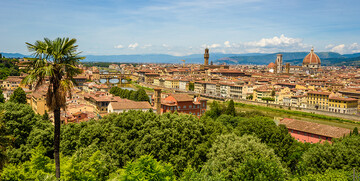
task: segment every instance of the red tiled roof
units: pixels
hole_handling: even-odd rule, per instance
[[[313,49],[311,49],[311,51],[303,60],[303,64],[321,64],[320,58],[315,54]]]
[[[285,118],[281,120],[280,119],[280,124],[284,124],[289,129],[291,129],[309,133],[316,134],[333,138],[339,138],[350,133],[351,130],[343,128],[326,125],[322,124],[304,121],[286,118]]]
[[[333,98],[329,98],[329,100],[333,100],[346,101],[356,101],[358,100],[353,98],[349,98],[335,97],[331,97]]]
[[[152,108],[148,101],[140,101],[140,102],[129,100],[123,100],[119,102],[112,102],[110,103],[113,109],[116,110],[135,109],[148,109]]]
[[[193,99],[187,94],[171,94],[169,95],[175,98],[177,102],[182,102],[193,101]]]

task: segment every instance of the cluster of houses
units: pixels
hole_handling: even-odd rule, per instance
[[[205,50],[203,65],[189,64],[144,64],[135,66],[131,64],[111,64],[108,68],[119,73],[104,76],[110,79],[127,74],[126,78],[145,86],[156,87],[150,102],[138,102],[114,96],[109,93],[110,88],[118,85],[110,83],[100,83],[100,79],[105,75],[96,67],[82,67],[83,73],[75,77],[76,86],[72,92],[67,98],[67,109],[60,114],[64,123],[85,121],[98,118],[113,112],[121,113],[130,110],[136,110],[147,111],[151,109],[160,114],[168,112],[175,112],[200,116],[205,113],[207,106],[207,100],[202,97],[210,97],[268,103],[293,107],[327,111],[342,114],[360,114],[360,69],[355,67],[321,67],[320,58],[312,51],[304,58],[302,66],[282,65],[282,55],[278,55],[275,62],[266,66],[256,65],[217,65],[209,64],[209,50]],[[304,123],[298,120],[283,119],[280,123],[287,126],[291,135],[300,141],[313,143],[325,140],[330,141],[340,135],[348,134],[348,130],[328,127],[308,122]],[[14,90],[19,87],[23,88],[27,94],[27,100],[35,112],[42,115],[49,111],[46,105],[46,84],[35,91],[31,87],[20,84],[26,74],[18,76],[10,76],[4,80],[0,80],[0,86],[6,99],[9,99]],[[22,59],[17,66],[24,68],[28,60]],[[161,90],[165,90],[172,93],[165,93]]]

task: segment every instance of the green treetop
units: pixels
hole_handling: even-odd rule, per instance
[[[20,87],[18,87],[13,93],[10,97],[10,101],[13,102],[17,103],[26,104],[27,100],[26,102],[26,94],[24,90]]]

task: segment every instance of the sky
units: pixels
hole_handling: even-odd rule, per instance
[[[65,37],[76,38],[80,50],[85,55],[157,54],[185,55],[194,54],[202,54],[205,47],[210,48],[210,52],[233,53],[237,54],[246,53],[274,53],[279,52],[310,51],[312,46],[316,51],[331,51],[343,54],[360,52],[360,1],[354,0],[228,0],[84,0],[0,0],[0,52],[30,54],[25,46],[25,42],[33,43],[46,37],[53,39],[57,37]]]

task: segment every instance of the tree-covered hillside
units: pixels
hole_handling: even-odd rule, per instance
[[[20,72],[18,66],[16,66],[16,63],[19,61],[16,59],[4,58],[0,58],[0,79],[5,79],[9,76],[19,76],[20,74]]]
[[[353,169],[360,170],[360,136],[356,134],[337,140],[332,144],[304,144],[293,139],[288,132],[285,126],[277,126],[272,119],[254,112],[236,112],[231,102],[224,104],[213,102],[209,111],[199,119],[195,116],[175,113],[159,115],[152,112],[131,111],[120,114],[111,114],[99,120],[93,120],[76,124],[72,123],[62,126],[61,135],[61,180],[207,180],[350,180]],[[1,180],[55,180],[55,167],[53,159],[53,135],[54,127],[47,118],[36,115],[28,105],[10,102],[0,103],[0,140],[7,140],[8,145],[1,141],[0,155],[5,164],[0,174]]]

